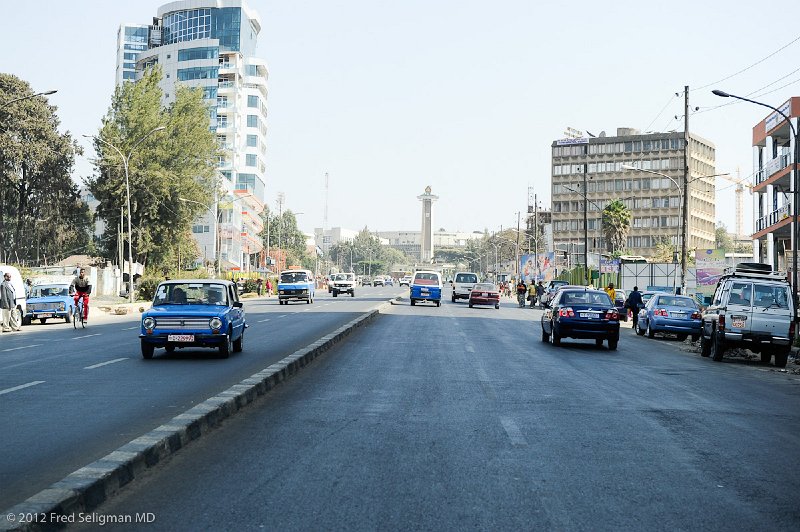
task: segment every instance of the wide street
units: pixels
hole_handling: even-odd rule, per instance
[[[0,411],[5,425],[0,452],[0,507],[9,508],[140,435],[166,422],[176,415],[246,378],[333,330],[369,309],[402,292],[399,288],[364,287],[357,291],[358,297],[331,298],[323,289],[312,306],[298,301],[281,307],[276,297],[244,301],[249,325],[243,351],[225,360],[217,358],[217,351],[208,349],[178,350],[172,356],[159,349],[154,360],[144,361],[140,354],[138,313],[126,316],[107,315],[94,309],[88,328],[76,330],[59,319],[24,327],[20,333],[6,333],[0,336]]]
[[[130,484],[94,513],[107,516],[150,512],[156,519],[142,530],[411,530],[798,530],[800,514],[795,495],[800,491],[800,377],[731,358],[717,364],[672,339],[646,339],[624,328],[617,352],[595,347],[593,341],[565,341],[561,347],[540,343],[539,310],[520,309],[507,298],[498,310],[443,302],[442,306],[398,304],[213,432]],[[255,348],[252,333],[245,353],[226,361],[191,356],[143,362],[135,359],[135,341],[117,337],[106,359],[131,358],[104,368],[117,371],[102,378],[86,369],[87,356],[70,352],[70,365],[58,358],[48,363],[60,368],[38,376],[47,365],[19,367],[17,379],[57,379],[50,389],[36,386],[14,400],[13,410],[45,417],[46,421],[19,420],[4,444],[4,478],[31,468],[51,470],[53,478],[80,463],[81,444],[76,432],[101,430],[117,437],[103,443],[113,447],[190,404],[196,396],[225,386],[258,365],[239,371],[235,367],[256,358],[267,364],[276,350],[270,340]],[[291,324],[359,305],[359,297],[280,318]],[[46,445],[73,452],[71,465],[60,468],[44,450],[24,467],[14,462]],[[254,321],[288,313],[284,308],[260,302],[247,310]],[[268,321],[275,340],[298,332]],[[136,525],[105,525],[110,530],[132,530]],[[87,405],[89,412],[71,412],[78,405]]]

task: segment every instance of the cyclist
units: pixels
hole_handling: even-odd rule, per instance
[[[517,284],[516,289],[518,301],[520,307],[524,307],[525,303],[525,297],[527,292],[527,288],[525,284],[523,279],[520,279]]]
[[[88,323],[89,296],[91,289],[90,279],[85,276],[85,268],[80,268],[78,276],[74,278],[69,288],[71,294],[75,290],[73,295],[76,308],[77,308],[79,299],[83,298],[83,321]]]

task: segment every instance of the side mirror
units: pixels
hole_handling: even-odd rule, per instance
[[[232,306],[235,308],[243,308],[243,303],[239,301],[235,301]]]

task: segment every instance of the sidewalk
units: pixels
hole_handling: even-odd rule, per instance
[[[109,296],[99,296],[90,299],[90,307],[108,314],[112,314],[121,315],[139,313],[143,312],[151,307],[151,301],[137,301],[129,304],[128,299],[119,297]]]

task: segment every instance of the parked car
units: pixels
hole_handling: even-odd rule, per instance
[[[607,340],[609,350],[617,349],[620,325],[618,313],[608,294],[603,291],[586,288],[574,288],[566,289],[562,288],[556,292],[551,302],[547,304],[541,320],[542,336],[542,342],[552,341],[553,345],[560,345],[562,338],[589,339],[594,339],[597,346],[601,346]]]
[[[544,296],[545,303],[548,303],[553,297],[560,287],[569,285],[568,281],[560,280],[550,280],[546,286]]]
[[[23,324],[30,325],[33,319],[37,319],[43,324],[49,319],[53,318],[64,319],[66,323],[72,322],[72,311],[74,304],[74,299],[69,293],[69,289],[70,283],[54,283],[52,284],[43,284],[33,286],[27,301],[27,307],[25,315],[23,317]]]
[[[313,274],[310,270],[294,269],[281,271],[278,283],[278,287],[279,304],[284,305],[288,305],[289,301],[294,300],[304,301],[308,304],[312,304],[315,296],[315,283]]]
[[[194,279],[190,280],[170,280],[158,284],[151,309],[142,314],[140,336],[142,357],[149,360],[153,357],[155,348],[163,348],[171,354],[176,348],[197,347],[218,348],[221,358],[227,358],[233,352],[239,352],[243,350],[244,333],[247,326],[243,304],[239,301],[236,283],[230,281],[214,279]]]
[[[702,315],[701,324],[701,355],[705,357],[711,356],[715,361],[721,361],[725,350],[731,347],[743,347],[760,354],[761,363],[768,364],[774,354],[776,367],[782,368],[786,365],[795,334],[795,313],[792,302],[791,288],[784,274],[773,272],[769,265],[757,263],[741,263],[730,273],[722,276],[718,282],[710,305]]]
[[[414,275],[410,289],[410,303],[412,307],[419,301],[429,301],[435,303],[437,307],[441,305],[442,282],[440,273],[435,271],[417,271]]]
[[[692,297],[667,294],[655,294],[649,300],[645,307],[639,311],[636,333],[642,337],[646,333],[649,338],[653,338],[656,333],[669,333],[677,335],[678,340],[683,341],[691,334],[693,342],[698,340],[700,334],[701,324],[701,315],[700,310],[696,302]]]
[[[628,313],[625,307],[625,302],[627,298],[627,293],[623,290],[619,289],[615,289],[615,306],[618,310],[618,312],[621,321],[627,322],[628,318]]]
[[[489,305],[499,309],[500,294],[498,288],[492,283],[479,283],[474,285],[469,295],[469,309],[476,305]]]
[[[457,272],[452,283],[452,290],[451,301],[455,303],[459,299],[470,299],[473,287],[479,282],[479,278],[477,274],[472,272]]]

